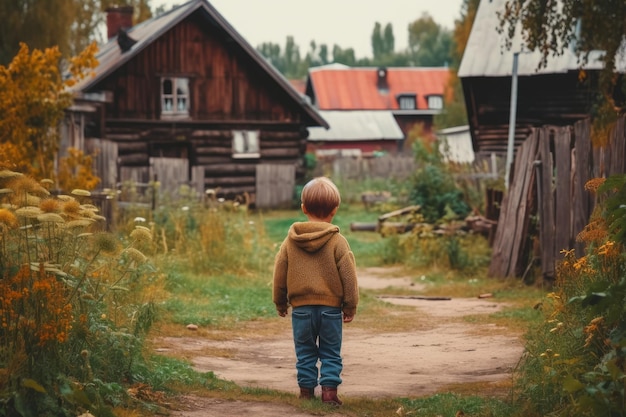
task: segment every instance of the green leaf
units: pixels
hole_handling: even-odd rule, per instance
[[[34,380],[32,379],[27,378],[23,378],[21,381],[21,385],[26,388],[29,388],[41,393],[46,393],[46,391],[44,387]]]
[[[582,383],[578,380],[570,376],[567,376],[563,382],[563,388],[565,392],[572,393],[577,392],[585,387],[583,383]]]

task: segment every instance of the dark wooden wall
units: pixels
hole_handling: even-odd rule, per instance
[[[516,116],[515,147],[519,146],[526,140],[532,128],[539,128],[546,125],[561,126],[572,125],[579,120],[586,118],[590,113],[590,107],[593,102],[593,79],[581,81],[576,70],[567,73],[529,76],[519,76],[518,81],[517,112]],[[511,77],[475,77],[462,79],[469,121],[475,152],[486,156],[493,152],[500,155],[505,155],[507,150],[511,99]]]

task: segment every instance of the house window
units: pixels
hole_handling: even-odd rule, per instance
[[[161,89],[162,111],[162,115],[167,116],[189,116],[189,80],[186,78],[180,78],[168,77],[162,79]]]
[[[397,96],[397,98],[399,109],[404,110],[414,110],[417,108],[416,103],[416,95],[414,94],[401,94]]]
[[[428,104],[428,108],[430,109],[434,109],[438,110],[443,109],[443,97],[440,95],[431,95],[427,97]]]
[[[259,131],[245,130],[235,130],[233,133],[233,141],[232,145],[233,155],[234,158],[260,158]]]

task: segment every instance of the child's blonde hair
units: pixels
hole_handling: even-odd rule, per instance
[[[331,214],[332,211],[339,206],[341,199],[339,191],[335,184],[329,179],[325,177],[316,177],[308,182],[304,187],[301,194],[301,200],[303,205],[310,214],[320,218],[324,218]]]

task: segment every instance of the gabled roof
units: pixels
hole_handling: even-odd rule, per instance
[[[506,32],[498,33],[499,19],[498,14],[503,12],[507,0],[481,0],[477,12],[465,50],[458,74],[460,78],[471,77],[512,76],[513,56],[514,52],[520,52],[518,60],[518,75],[534,75],[560,73],[579,70],[580,66],[578,59],[572,48],[566,49],[561,56],[549,56],[545,67],[538,69],[542,54],[538,51],[527,51],[522,48],[523,42],[519,26],[511,42],[511,51],[505,48]],[[584,67],[587,69],[602,69],[603,65],[598,59],[600,51],[596,51],[589,56],[589,64]],[[626,56],[617,65],[618,71],[626,70]]]
[[[442,67],[393,67],[385,68],[363,67],[348,67],[343,65],[333,64],[332,65],[310,68],[307,89],[307,93],[313,96],[315,105],[322,110],[393,110],[401,113],[396,96],[404,94],[415,94],[417,102],[417,111],[411,111],[412,115],[421,111],[432,113],[428,108],[427,97],[431,95],[438,95],[443,96],[450,74],[450,69]],[[379,88],[378,81],[380,69],[386,70],[386,88]]]
[[[328,121],[330,125],[330,129],[326,129],[319,127],[312,127],[308,128],[309,132],[308,141],[352,141],[375,140],[392,140],[396,141],[404,139],[404,135],[393,115],[391,111],[329,111],[321,110],[320,113],[324,119]]]
[[[151,19],[138,24],[126,31],[127,35],[136,42],[127,52],[122,52],[115,37],[111,39],[105,44],[100,46],[100,50],[96,57],[100,63],[94,70],[94,77],[84,79],[72,89],[77,93],[86,92],[104,78],[112,73],[134,57],[166,32],[192,14],[197,12],[201,13],[207,24],[219,31],[223,31],[227,37],[231,39],[265,72],[310,116],[313,121],[322,126],[328,127],[327,123],[321,118],[317,112],[301,94],[295,90],[288,80],[274,67],[234,29],[218,11],[206,0],[191,0],[185,3]]]

